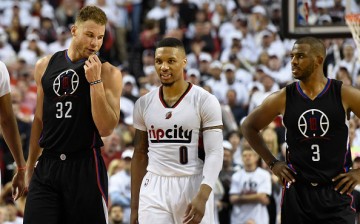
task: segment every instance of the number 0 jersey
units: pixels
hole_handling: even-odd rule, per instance
[[[61,51],[54,54],[50,60],[41,81],[44,93],[43,112],[43,129],[42,136],[40,140],[40,146],[46,150],[50,150],[58,152],[70,152],[86,150],[92,148],[100,148],[103,144],[101,138],[95,125],[92,116],[91,110],[90,87],[85,75],[84,67],[85,59],[74,63],[67,57],[67,51]]]
[[[342,82],[333,79],[329,79],[323,91],[313,100],[307,97],[302,90],[299,82],[292,83],[286,87],[286,107],[283,120],[286,130],[287,154],[287,159],[293,169],[309,181],[324,183],[329,183],[331,179],[340,173],[345,172],[349,165],[348,163],[351,159],[350,151],[348,147],[348,129],[345,110],[344,110],[341,97],[341,88]]]
[[[189,84],[188,88],[175,105],[171,107],[167,106],[163,99],[162,92],[162,86],[156,89],[138,99],[135,105],[134,112],[134,127],[142,131],[146,131],[148,136],[149,150],[148,154],[149,160],[147,170],[161,176],[184,176],[198,174],[202,173],[203,161],[199,158],[198,145],[200,127],[208,127],[222,125],[221,109],[218,101],[215,96],[195,85]]]

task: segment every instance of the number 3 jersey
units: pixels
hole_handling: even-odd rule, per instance
[[[286,87],[286,107],[283,119],[283,123],[286,128],[287,160],[290,166],[300,175],[309,181],[324,183],[329,183],[333,177],[346,171],[351,162],[350,151],[348,145],[348,129],[345,110],[344,110],[341,97],[341,88],[342,82],[332,79],[328,79],[326,86],[320,94],[313,100],[307,97],[302,90],[299,82],[292,83]]]
[[[67,57],[67,51],[61,51],[54,54],[50,60],[43,76],[41,80],[44,93],[43,112],[43,129],[40,141],[40,146],[46,150],[50,150],[60,152],[70,152],[86,150],[92,148],[98,148],[103,145],[101,138],[95,125],[92,116],[91,110],[90,87],[85,75],[84,67],[85,59],[74,63]]]
[[[135,105],[134,112],[134,128],[147,132],[149,146],[148,151],[149,162],[147,170],[161,176],[184,176],[198,174],[202,174],[203,160],[199,158],[199,150],[198,145],[200,127],[209,127],[222,125],[221,108],[216,97],[203,89],[190,83],[188,89],[172,107],[168,107],[163,99],[162,90],[162,86],[139,98]]]

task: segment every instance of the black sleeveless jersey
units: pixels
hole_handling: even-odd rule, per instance
[[[341,95],[341,88],[342,82],[333,79],[329,79],[323,91],[313,100],[307,97],[302,90],[299,82],[292,83],[286,87],[286,107],[283,119],[283,123],[286,128],[287,160],[289,164],[299,175],[312,182],[329,183],[331,179],[340,173],[346,172],[351,158],[350,151],[348,145],[348,128],[346,118],[346,114],[342,104]]]
[[[103,144],[101,138],[92,118],[90,92],[90,86],[85,76],[84,65],[85,59],[74,63],[69,59],[66,50],[55,53],[50,60],[45,72],[41,80],[44,93],[43,112],[43,129],[40,141],[40,146],[46,150],[50,150],[56,152],[72,152],[81,151],[93,148],[100,148]]]

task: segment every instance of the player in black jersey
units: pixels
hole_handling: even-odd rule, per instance
[[[41,59],[36,63],[35,72],[35,78],[37,85],[37,104],[32,128],[29,157],[27,163],[26,183],[29,187],[25,209],[24,224],[80,224],[89,223],[104,224],[108,222],[107,213],[107,193],[108,189],[106,168],[101,155],[100,148],[103,144],[101,137],[110,135],[118,123],[120,111],[120,98],[122,87],[121,72],[115,67],[99,58],[96,54],[102,45],[107,21],[105,13],[99,8],[95,6],[86,6],[80,10],[74,25],[71,27],[72,39],[69,49]]]
[[[360,116],[360,91],[350,86],[342,85],[341,81],[325,78],[323,71],[323,65],[326,55],[326,50],[322,41],[312,37],[305,37],[296,41],[291,51],[291,62],[293,77],[299,81],[293,83],[271,95],[256,109],[247,117],[242,125],[242,132],[251,145],[265,161],[273,172],[282,180],[284,185],[281,212],[281,224],[307,224],[311,223],[342,224],[353,224],[355,219],[355,211],[352,205],[352,198],[351,194],[355,186],[360,183],[360,169],[349,170],[351,159],[348,141],[348,131],[347,120],[351,111],[357,116]],[[284,125],[286,129],[286,161],[279,161],[273,156],[258,133],[271,122],[277,115],[282,115]]]

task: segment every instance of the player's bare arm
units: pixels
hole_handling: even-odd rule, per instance
[[[147,132],[136,129],[134,139],[134,152],[131,165],[131,217],[130,224],[137,224],[138,214],[139,196],[140,188],[142,180],[146,173],[146,168],[148,164],[148,136]]]
[[[242,131],[244,135],[249,142],[252,147],[264,160],[272,169],[273,173],[278,176],[281,180],[285,180],[288,182],[294,182],[295,180],[293,173],[288,167],[285,162],[277,162],[274,168],[271,163],[277,159],[271,153],[266,144],[262,138],[259,134],[259,132],[273,121],[275,117],[279,115],[284,114],[285,109],[286,95],[286,89],[284,88],[279,91],[270,95],[270,96],[265,99],[263,103],[254,110],[245,120],[242,125]]]
[[[25,160],[23,154],[20,138],[19,134],[13,134],[19,132],[18,129],[16,118],[12,109],[11,96],[12,94],[8,93],[0,97],[0,110],[1,112],[0,121],[2,129],[2,134],[18,167],[13,177],[12,184],[12,195],[15,201],[21,196],[22,196],[25,188],[24,176],[25,176],[25,169],[18,169],[25,167]]]
[[[351,193],[354,189],[356,185],[360,184],[360,169],[355,169],[351,170],[347,173],[343,173],[333,178],[333,181],[336,182],[338,181],[337,185],[335,186],[335,190],[340,190],[338,191],[342,194],[346,194]],[[350,113],[348,112],[353,112],[356,116],[360,117],[360,91],[357,89],[350,86],[348,86],[342,85],[342,100],[344,109],[348,115]]]
[[[34,78],[36,82],[37,88],[37,100],[31,132],[29,154],[27,162],[26,186],[29,186],[30,180],[32,176],[35,164],[41,154],[41,149],[39,145],[39,141],[42,130],[43,102],[44,96],[43,87],[42,89],[41,79],[45,71],[50,60],[51,56],[48,56],[41,59],[36,63],[35,67]]]
[[[93,118],[96,126],[99,132],[102,137],[110,135],[118,123],[120,114],[120,99],[122,88],[122,78],[120,70],[108,63],[101,64],[101,60],[93,53],[85,63],[84,67],[87,80],[90,84],[90,88],[92,111]]]

